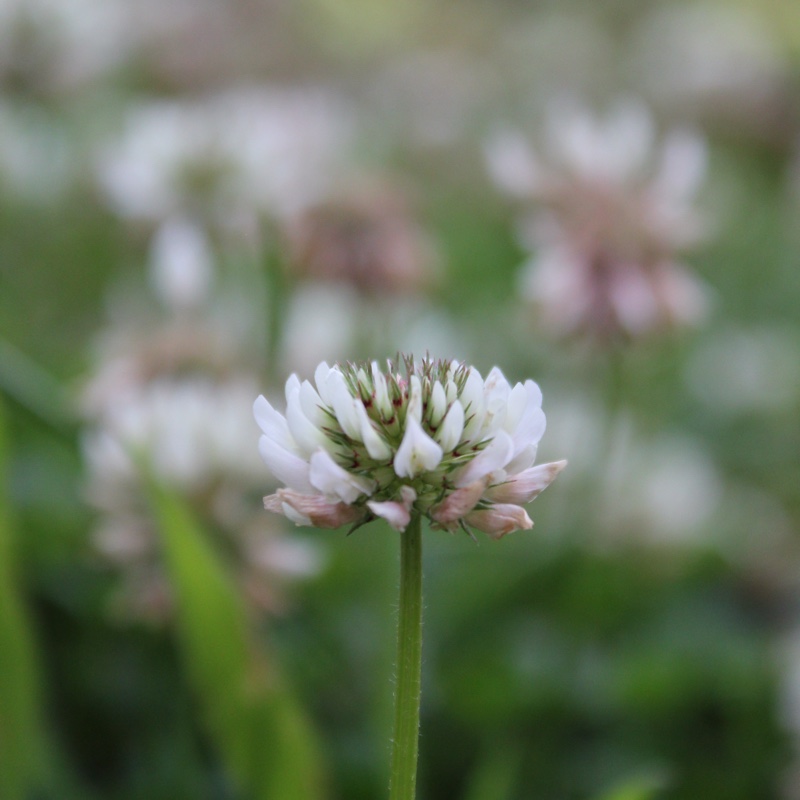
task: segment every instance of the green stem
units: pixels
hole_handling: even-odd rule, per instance
[[[272,251],[267,255],[268,287],[268,319],[267,342],[267,374],[272,383],[277,382],[282,370],[281,359],[284,341],[285,326],[288,313],[288,306],[291,296],[291,287],[281,255]]]
[[[391,763],[390,800],[415,800],[421,688],[422,603],[422,553],[421,520],[420,515],[414,515],[401,537],[400,597],[399,606],[394,738]]]

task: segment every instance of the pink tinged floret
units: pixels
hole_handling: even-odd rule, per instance
[[[388,501],[382,502],[368,501],[367,505],[374,514],[388,521],[391,526],[400,532],[404,531],[410,521],[413,504],[417,496],[415,490],[407,485],[400,488],[401,501]]]
[[[312,486],[320,492],[331,498],[335,497],[346,503],[354,503],[361,495],[371,495],[376,486],[375,481],[349,472],[337,464],[327,451],[320,449],[311,456],[310,461],[309,479]]]
[[[489,488],[485,494],[486,498],[496,503],[520,505],[530,502],[547,487],[567,464],[567,460],[563,460],[534,466],[510,477],[503,483]]]
[[[513,456],[514,446],[512,439],[506,432],[500,430],[484,449],[463,468],[458,474],[455,481],[456,487],[463,488],[506,466]]]
[[[399,477],[413,478],[424,472],[434,470],[440,463],[443,456],[443,448],[425,432],[415,417],[407,416],[405,433],[394,459],[394,473]]]
[[[450,529],[469,512],[474,508],[485,492],[488,480],[484,478],[462,488],[457,489],[450,494],[440,503],[431,509],[431,517],[445,528]]]
[[[275,494],[264,497],[264,508],[272,512],[282,514],[297,524],[325,528],[336,528],[359,521],[365,515],[362,509],[347,504],[343,502],[333,502],[320,495],[309,495],[300,493],[287,489],[280,489]]]
[[[465,523],[485,533],[494,539],[499,539],[507,534],[517,530],[532,528],[533,523],[524,509],[518,505],[510,504],[496,504],[489,508],[472,511],[465,516]]]

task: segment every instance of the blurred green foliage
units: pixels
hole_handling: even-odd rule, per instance
[[[616,363],[542,337],[518,297],[517,274],[525,253],[517,242],[514,214],[489,183],[480,160],[481,139],[522,84],[543,79],[492,53],[492,42],[510,58],[527,52],[521,33],[556,13],[549,3],[424,7],[368,13],[316,1],[278,19],[285,41],[224,57],[214,68],[145,53],[92,87],[59,97],[4,74],[3,91],[69,122],[78,179],[65,195],[37,204],[0,182],[0,800],[316,799],[371,800],[384,795],[388,768],[397,548],[396,533],[376,523],[352,534],[306,531],[328,560],[318,576],[292,587],[282,614],[258,617],[234,584],[226,557],[188,500],[159,485],[149,495],[178,613],[164,626],[117,620],[109,612],[118,576],[97,558],[90,539],[97,514],[89,507],[75,396],[92,363],[93,337],[106,318],[108,289],[119,277],[139,276],[148,254],[144,236],[112,217],[93,185],[89,152],[140,95],[189,96],[229,80],[282,83],[338,81],[363,106],[380,64],[419,48],[500,60],[485,109],[464,116],[465,141],[412,146],[374,116],[368,153],[413,186],[423,220],[440,249],[445,275],[427,301],[457,334],[462,353],[484,371],[497,362],[511,379],[533,376],[543,388],[547,413],[560,401],[579,401],[598,414],[601,443],[593,454],[556,451],[544,436],[546,457],[571,459],[569,471],[532,507],[535,529],[495,543],[425,532],[425,619],[420,800],[764,800],[798,796],[790,777],[799,733],[785,689],[793,674],[780,646],[797,625],[800,507],[800,393],[794,385],[785,402],[725,406],[725,386],[693,380],[702,351],[741,332],[766,331],[800,352],[800,209],[791,178],[800,131],[796,118],[766,137],[718,120],[709,122],[710,179],[702,199],[712,215],[709,240],[688,260],[712,290],[714,310],[705,329],[632,345]],[[653,534],[637,517],[609,525],[605,486],[620,419],[641,434],[686,439],[707,455],[719,480],[719,504],[697,531],[677,541]],[[644,9],[628,1],[589,11],[577,1],[568,8],[592,30],[625,38]],[[793,23],[772,35],[785,59],[797,118],[797,22],[789,3],[775,3]],[[620,88],[613,75],[605,87],[584,81],[602,101]],[[620,494],[627,501],[644,491],[634,483]],[[582,442],[581,420],[564,426]],[[682,114],[703,127],[701,113]]]

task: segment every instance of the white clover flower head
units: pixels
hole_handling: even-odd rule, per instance
[[[292,375],[286,383],[286,412],[283,416],[261,395],[254,404],[254,415],[263,433],[258,446],[265,463],[286,487],[265,498],[265,507],[301,525],[334,528],[349,524],[355,527],[380,517],[402,532],[415,513],[427,517],[433,528],[451,531],[475,528],[495,538],[533,524],[522,506],[538,495],[566,465],[566,460],[534,466],[537,446],[546,426],[539,387],[531,380],[511,386],[496,366],[484,379],[476,369],[456,361],[438,361],[405,356],[386,362],[385,369],[378,361],[329,366],[323,362],[317,367],[314,384]]]

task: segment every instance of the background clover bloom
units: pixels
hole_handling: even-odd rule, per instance
[[[549,136],[540,151],[535,151],[520,134],[509,132],[497,137],[487,149],[490,170],[496,183],[508,194],[530,205],[533,210],[522,224],[523,245],[533,252],[521,275],[522,290],[545,327],[558,336],[587,334],[598,339],[641,337],[699,323],[707,313],[708,299],[705,287],[682,262],[679,254],[697,243],[704,232],[704,222],[693,202],[705,176],[707,157],[705,139],[686,129],[673,129],[658,140],[653,119],[643,104],[622,101],[603,119],[580,107],[555,107],[548,119]]]
[[[399,363],[387,361],[385,371],[378,362],[317,366],[314,384],[292,375],[286,383],[286,415],[280,414],[262,395],[255,401],[254,414],[263,433],[258,446],[265,463],[286,487],[265,498],[265,507],[300,524],[331,528],[347,524],[359,525],[381,516],[396,530],[404,531],[414,514],[426,517],[434,528],[449,530],[476,528],[495,538],[533,525],[523,506],[548,486],[567,462],[561,461],[534,466],[538,443],[546,427],[539,387],[531,380],[511,386],[497,367],[484,379],[476,369],[455,361],[416,360],[407,356]]]

